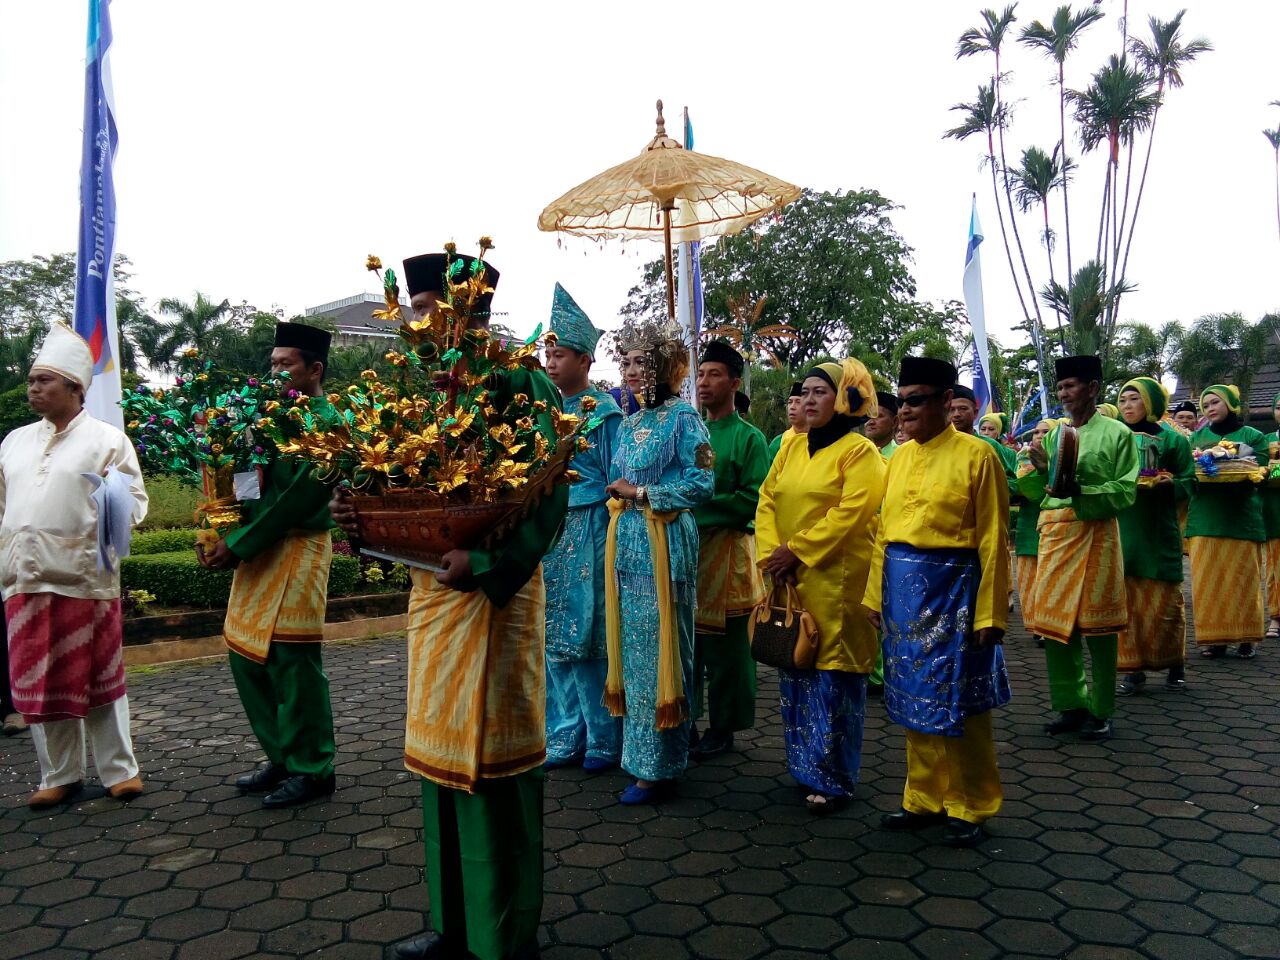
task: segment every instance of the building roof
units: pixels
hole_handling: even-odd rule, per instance
[[[380,294],[366,292],[305,309],[306,317],[328,317],[334,324],[338,335],[387,338],[397,336],[397,323],[372,318],[372,310],[383,309],[385,305],[384,297]],[[406,319],[412,315],[411,307],[401,300],[400,305]]]
[[[1268,363],[1261,366],[1254,375],[1249,393],[1248,402],[1249,413],[1245,420],[1262,420],[1269,423],[1273,420],[1272,413],[1273,402],[1280,391],[1280,364]],[[1180,383],[1171,396],[1171,404],[1188,399],[1198,401],[1198,396],[1191,396],[1188,387]]]

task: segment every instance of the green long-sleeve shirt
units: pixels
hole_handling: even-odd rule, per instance
[[[285,537],[291,530],[324,531],[334,526],[327,507],[332,495],[331,488],[313,478],[313,466],[307,462],[279,460],[265,467],[260,499],[243,501],[241,508],[241,525],[225,537],[228,548],[243,561],[250,560]],[[311,398],[309,409],[315,416],[324,418],[332,415],[333,408],[324,397]]]
[[[1185,533],[1186,537],[1218,537],[1263,542],[1266,538],[1261,492],[1258,485],[1249,482],[1199,483],[1190,503]],[[1224,435],[1215,434],[1207,425],[1196,431],[1190,439],[1191,449],[1208,449],[1224,439],[1252,447],[1260,460],[1266,462],[1267,443],[1264,434],[1247,425]]]
[[[1280,488],[1264,486],[1261,491],[1265,535],[1268,540],[1280,538]],[[1265,436],[1264,448],[1259,451],[1259,464],[1264,464],[1269,461],[1269,443],[1280,441],[1280,432],[1274,432]]]
[[[1143,466],[1166,470],[1173,475],[1172,483],[1138,488],[1135,504],[1119,514],[1119,521],[1126,576],[1170,582],[1181,582],[1183,578],[1183,547],[1177,505],[1189,499],[1196,489],[1195,469],[1188,440],[1172,428],[1161,425],[1157,434],[1134,432]]]
[[[1137,490],[1136,485],[1140,464],[1137,445],[1127,425],[1097,413],[1078,429],[1078,452],[1076,480],[1081,492],[1068,499],[1046,496],[1047,473],[1040,470],[1034,471],[1018,479],[1019,491],[1043,510],[1072,508],[1081,521],[1106,519],[1117,516],[1135,503]],[[1045,450],[1052,450],[1056,444],[1060,427],[1055,426],[1044,440]]]
[[[748,532],[753,531],[760,487],[768,473],[771,461],[764,436],[757,428],[744,420],[735,412],[724,418],[706,423],[715,459],[715,492],[711,500],[695,508],[693,514],[699,530],[724,528]]]
[[[471,569],[478,586],[495,605],[504,607],[529,580],[555,541],[568,509],[569,487],[558,483],[549,494],[544,495],[514,531],[497,548],[470,550]],[[527,394],[531,402],[546,401],[546,412],[534,415],[537,428],[554,446],[556,439],[553,411],[561,409],[561,396],[544,372],[521,369],[496,374],[490,385],[492,404],[497,410],[505,410],[514,394]]]

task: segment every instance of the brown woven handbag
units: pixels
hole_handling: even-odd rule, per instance
[[[799,597],[794,585],[788,585],[784,588],[775,584],[773,591],[753,609],[749,623],[751,654],[757,662],[780,669],[797,670],[808,670],[813,668],[818,653],[818,628],[814,617],[801,607]],[[778,603],[779,591],[783,591],[782,603]]]

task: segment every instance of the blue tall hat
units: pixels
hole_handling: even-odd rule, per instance
[[[550,321],[550,329],[556,336],[560,345],[588,354],[594,359],[595,350],[603,331],[595,328],[585,313],[558,281],[554,290]]]

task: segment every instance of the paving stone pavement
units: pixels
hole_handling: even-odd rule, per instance
[[[1207,960],[1280,956],[1280,648],[1264,646],[1255,661],[1191,659],[1187,690],[1172,694],[1155,682],[1150,693],[1119,702],[1116,738],[1106,744],[1057,742],[1040,732],[1047,713],[1043,656],[1017,628],[1006,644],[1016,699],[997,715],[996,727],[1006,803],[980,850],[953,850],[933,844],[938,834],[906,835],[879,830],[878,816],[899,804],[904,772],[903,737],[869,701],[862,782],[855,801],[827,819],[809,816],[785,767],[774,677],[762,676],[758,730],[740,738],[738,751],[692,767],[677,799],[657,809],[621,807],[614,801],[626,778],[555,770],[546,783],[546,900],[542,934],[547,960],[815,959],[868,960],[1061,957],[1073,960]],[[135,743],[149,791],[127,807],[93,791],[68,809],[37,814],[24,806],[38,774],[29,736],[0,740],[0,958],[170,960],[297,957],[380,958],[425,922],[418,784],[401,766],[406,655],[402,636],[327,648],[337,727],[339,791],[330,802],[270,813],[228,784],[260,758],[224,662],[191,664],[129,676]]]

